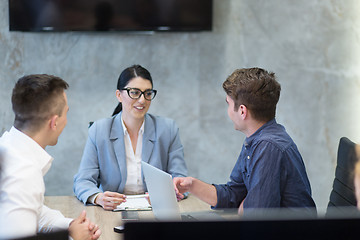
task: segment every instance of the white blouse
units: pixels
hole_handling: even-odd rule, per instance
[[[124,138],[126,158],[127,174],[127,178],[126,183],[124,189],[124,194],[137,194],[144,193],[144,188],[141,175],[141,163],[142,147],[142,143],[144,130],[144,126],[145,120],[143,123],[139,131],[138,135],[136,148],[136,152],[134,152],[129,134],[122,118],[121,118],[124,134]]]

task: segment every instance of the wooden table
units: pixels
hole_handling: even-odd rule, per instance
[[[102,208],[98,206],[86,206],[81,202],[74,196],[45,196],[45,205],[53,209],[59,210],[65,217],[74,218],[78,217],[82,210],[86,210],[88,218],[94,223],[98,224],[102,232],[102,236],[98,239],[102,240],[123,239],[122,234],[116,233],[114,232],[113,228],[122,224],[121,213],[120,211],[115,212],[111,211],[107,211]],[[210,210],[210,206],[197,198],[191,195],[190,194],[188,198],[179,202],[179,207],[181,212],[188,212],[205,211]],[[138,211],[140,218],[144,217],[148,218],[153,216],[151,211]]]

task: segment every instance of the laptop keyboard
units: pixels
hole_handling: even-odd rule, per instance
[[[197,219],[192,216],[188,214],[182,214],[181,216],[181,220],[184,221],[197,221]]]
[[[126,221],[133,220],[139,220],[139,216],[137,211],[122,211],[122,220]]]

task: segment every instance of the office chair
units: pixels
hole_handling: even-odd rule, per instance
[[[69,234],[68,230],[57,230],[59,231],[55,231],[47,233],[39,233],[35,236],[21,238],[11,239],[14,240],[69,240]]]
[[[359,231],[360,218],[342,218],[334,219],[318,218],[290,219],[280,219],[238,220],[208,221],[182,221],[178,222],[160,221],[130,221],[125,223],[124,240],[152,239],[161,240],[184,240],[194,240],[205,239],[209,240],[228,239],[255,240],[305,240],[344,240],[359,240]],[[186,234],[186,238],[183,234],[177,234],[180,228]]]
[[[354,182],[354,167],[357,160],[356,148],[356,144],[347,138],[346,137],[342,137],[339,142],[337,158],[337,164],[335,174],[335,178],[333,184],[333,188],[330,195],[330,200],[328,204],[327,212],[332,209],[340,207],[356,207],[356,202]]]

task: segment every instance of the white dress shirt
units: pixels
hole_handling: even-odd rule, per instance
[[[0,139],[0,148],[2,159],[2,168],[0,186],[0,239],[5,238],[17,238],[27,236],[34,235],[38,232],[46,232],[58,229],[67,229],[72,219],[64,217],[59,211],[50,209],[43,204],[45,188],[43,177],[50,168],[53,158],[37,143],[31,138],[14,127],[12,127],[9,132],[5,132]]]
[[[126,183],[124,189],[124,194],[137,194],[144,193],[144,189],[141,174],[141,162],[142,148],[142,144],[144,129],[144,121],[138,133],[137,143],[136,147],[136,151],[134,152],[129,134],[122,118],[121,118],[124,134],[124,138],[126,157],[127,174],[127,178]]]

